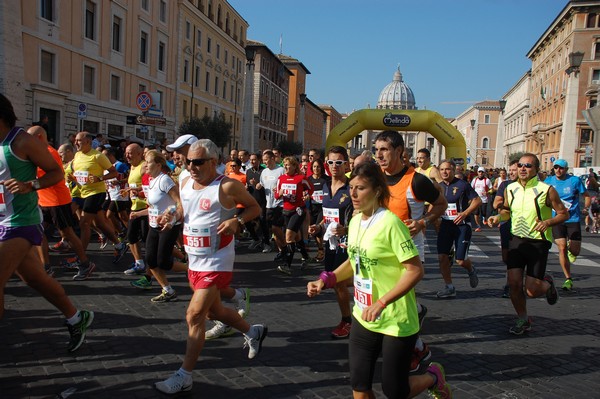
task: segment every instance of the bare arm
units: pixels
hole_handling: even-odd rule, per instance
[[[238,218],[240,218],[245,222],[255,219],[260,215],[261,210],[259,205],[251,194],[248,192],[243,184],[237,180],[228,178],[221,183],[222,194],[224,195],[221,199],[221,203],[226,207],[231,208],[239,204],[243,206],[244,210],[238,217],[227,220],[221,223],[217,229],[217,233],[234,234],[242,226]]]

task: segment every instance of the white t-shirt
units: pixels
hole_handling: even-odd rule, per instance
[[[471,184],[476,193],[478,194],[484,204],[488,202],[488,190],[492,189],[491,181],[487,178],[480,179],[477,177],[472,180]]]
[[[151,227],[158,228],[157,219],[162,214],[171,206],[176,205],[176,203],[169,194],[169,192],[175,186],[175,182],[167,175],[162,173],[150,182],[147,200],[149,205],[148,211],[149,219],[149,223]]]
[[[266,167],[262,172],[260,178],[260,184],[265,188],[266,204],[266,208],[274,208],[282,206],[283,202],[283,198],[275,199],[274,193],[279,177],[285,173],[284,167],[276,167],[272,170]]]

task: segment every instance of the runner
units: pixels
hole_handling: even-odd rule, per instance
[[[561,201],[557,192],[554,188],[538,180],[537,175],[539,171],[539,159],[533,154],[527,153],[520,157],[518,165],[518,181],[512,183],[507,186],[504,204],[500,214],[489,218],[487,224],[491,227],[509,218],[512,220],[507,265],[511,300],[518,317],[516,324],[508,330],[511,334],[520,335],[531,330],[532,321],[527,313],[525,289],[528,297],[534,298],[545,295],[548,303],[553,306],[558,300],[558,295],[552,276],[546,273],[548,254],[552,244],[552,233],[549,227],[565,222],[569,216],[567,210]],[[552,217],[553,208],[556,212],[556,216]]]
[[[311,163],[312,174],[308,179],[314,190],[310,198],[310,222],[313,224],[319,223],[323,218],[324,185],[332,181],[330,177],[324,174],[324,164],[319,158]],[[316,232],[314,236],[317,246],[317,254],[314,260],[317,262],[322,262],[325,256],[323,242],[323,235],[325,231],[320,232]],[[343,168],[339,167],[337,168],[345,170],[345,163]]]
[[[477,176],[471,180],[471,185],[475,191],[479,196],[481,200],[481,203],[479,207],[474,213],[474,218],[476,226],[475,232],[480,232],[482,225],[486,223],[487,212],[488,198],[488,191],[492,188],[492,184],[490,180],[486,177],[485,172],[485,168],[479,167],[477,171]]]
[[[189,268],[188,275],[190,284],[194,291],[187,310],[188,336],[185,355],[181,368],[165,381],[154,384],[159,391],[169,394],[191,390],[193,382],[192,373],[205,342],[205,322],[208,317],[219,320],[244,333],[245,347],[249,348],[248,358],[252,359],[258,355],[268,331],[267,326],[257,324],[250,326],[235,310],[222,306],[219,289],[229,286],[232,276],[235,253],[234,246],[234,235],[246,221],[259,216],[260,208],[256,202],[241,183],[218,174],[216,168],[219,150],[211,140],[203,139],[192,144],[186,161],[189,165],[191,176],[182,181],[181,197],[184,211],[184,240],[189,258]],[[236,204],[242,204],[245,209],[243,213],[235,217]]]
[[[260,183],[255,186],[259,189],[264,188],[266,199],[266,218],[268,226],[274,238],[278,252],[274,261],[280,261],[284,259],[286,251],[286,243],[283,232],[284,221],[283,218],[283,207],[282,209],[283,200],[275,197],[275,193],[279,177],[285,173],[284,167],[277,166],[276,161],[276,157],[272,151],[265,151],[262,155],[262,160],[266,167],[262,172],[260,178]]]

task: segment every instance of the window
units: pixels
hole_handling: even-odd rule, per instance
[[[159,18],[161,22],[166,23],[167,19],[167,6],[165,1],[163,0],[160,1],[159,10]]]
[[[148,53],[147,55],[148,43],[148,35],[147,33],[142,31],[140,37],[140,57],[139,61],[143,63],[147,63],[147,59]]]
[[[226,48],[224,51],[224,64],[227,65],[228,63],[228,51]]]
[[[85,22],[85,37],[91,40],[95,40],[95,24],[96,4],[89,0],[86,1]]]
[[[582,129],[581,132],[580,143],[580,147],[584,147],[587,145],[591,144],[593,141],[593,134],[592,130],[588,129]]]
[[[41,81],[49,83],[55,83],[55,66],[54,68],[55,62],[55,54],[42,50],[41,53],[40,72],[40,77]]]
[[[201,31],[199,28],[197,31],[196,37],[196,41],[197,47],[201,47],[202,41],[202,36]]]
[[[201,74],[200,66],[196,66],[195,69],[195,75],[194,79],[195,79],[194,85],[195,87],[199,87],[200,82],[200,72]]]
[[[216,46],[216,58],[219,59],[220,57],[220,46],[218,43]]]
[[[188,21],[186,21],[185,35],[187,40],[190,40],[191,34],[191,23]]]
[[[115,75],[111,75],[111,100],[118,101],[120,101],[120,77]]]
[[[600,69],[596,69],[592,70],[592,83],[595,84],[600,84]]]
[[[138,92],[146,91],[147,88],[145,84],[139,84],[138,87]]]
[[[141,0],[141,8],[146,11],[149,11],[149,0]]]
[[[43,18],[49,21],[54,21],[54,1],[52,0],[41,0],[40,15]]]
[[[214,95],[217,96],[218,96],[219,84],[219,78],[217,77],[215,77],[214,91]]]
[[[483,138],[482,141],[482,148],[485,149],[489,149],[489,138]]]
[[[188,60],[184,60],[183,77],[183,81],[187,83],[188,81],[189,66],[189,62]]]
[[[489,158],[485,157],[480,158],[482,159],[482,165],[487,165],[488,163],[488,159]]]
[[[211,53],[211,38],[209,38],[211,37],[207,38],[207,53]]]
[[[210,86],[210,73],[208,72],[206,72],[205,87],[205,91],[208,92],[209,92]]]
[[[158,105],[160,110],[161,110],[165,109],[163,107],[163,92],[160,90],[156,90],[156,96],[158,100]]]
[[[595,28],[596,26],[596,14],[594,13],[590,13],[587,17],[587,22],[586,27],[589,28]]]
[[[596,42],[594,46],[594,59],[596,60],[600,59],[600,42]]]
[[[485,114],[484,117],[484,122],[485,124],[489,124],[491,119],[489,114]]]
[[[95,69],[92,67],[88,66],[84,66],[83,87],[83,92],[89,94],[94,94],[95,92]]]
[[[159,42],[158,53],[158,70],[160,71],[164,71],[165,69],[165,43],[161,42]]]
[[[112,43],[112,50],[119,52],[121,51],[121,26],[122,22],[121,18],[117,17],[118,16],[113,16],[113,22]]]
[[[187,118],[188,116],[188,112],[187,101],[185,100],[183,100],[182,109],[183,107],[183,114],[184,118]]]
[[[222,98],[225,99],[226,99],[227,89],[227,82],[225,79],[223,82],[222,94]]]

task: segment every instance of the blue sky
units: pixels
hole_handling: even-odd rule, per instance
[[[418,108],[434,110],[447,117],[455,117],[476,101],[500,99],[532,66],[527,53],[567,3],[567,0],[329,0],[305,0],[300,2],[284,0],[228,0],[249,24],[248,39],[264,42],[274,53],[279,53],[281,34],[283,39],[283,53],[299,59],[311,73],[307,78],[307,95],[316,104],[330,104],[343,113],[376,105],[380,91],[391,81],[398,64],[405,81],[413,90]]]

